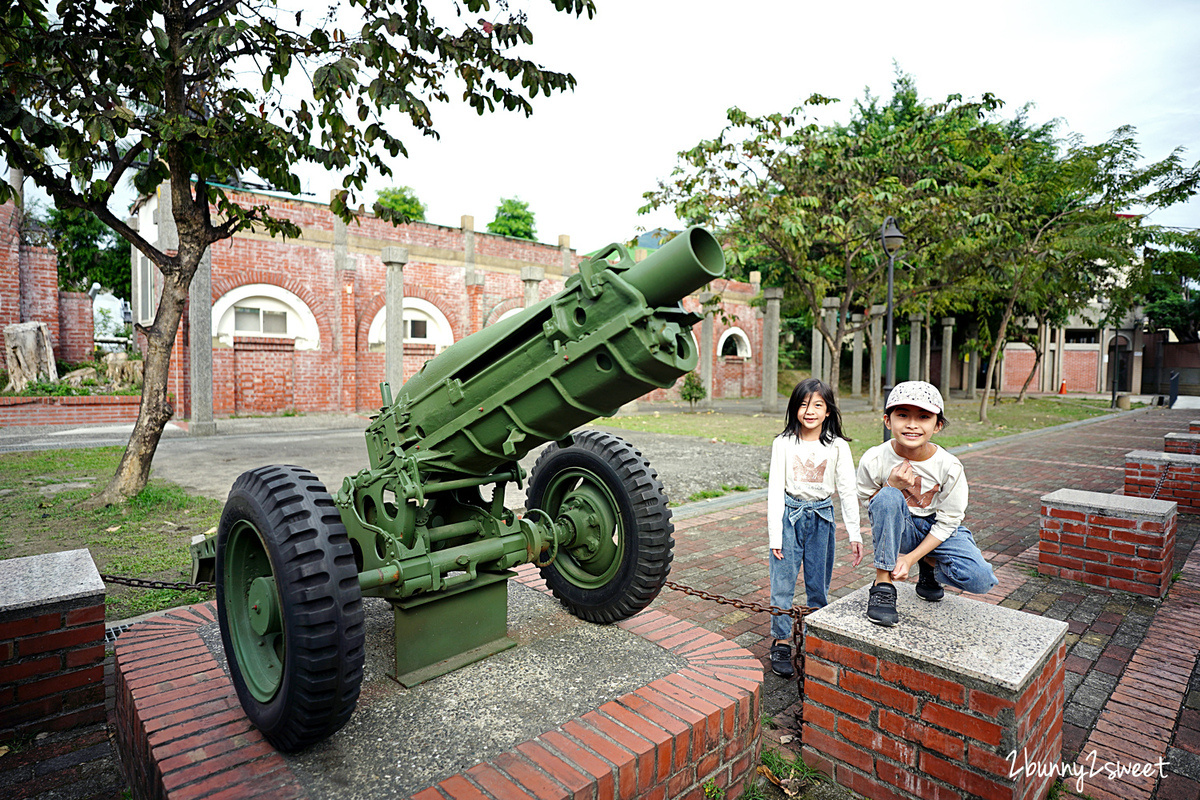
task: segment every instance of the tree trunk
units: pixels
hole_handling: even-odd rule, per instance
[[[1038,369],[1042,354],[1041,346],[1034,348],[1035,360],[1031,369],[1020,391],[1017,403],[1024,404],[1026,397],[1028,388],[1032,380]]]
[[[138,418],[114,476],[104,490],[81,505],[89,509],[120,503],[141,491],[147,483],[153,457],[165,426],[175,412],[167,391],[171,353],[185,306],[192,269],[166,274],[158,311],[151,327],[142,329],[147,338],[143,369],[143,388]]]
[[[43,322],[26,322],[5,326],[4,331],[4,342],[9,382],[4,391],[12,390],[19,393],[25,389],[29,383],[37,382],[41,378],[50,383],[58,382],[57,370],[47,325]]]
[[[979,411],[979,421],[983,423],[988,421],[987,408],[993,382],[993,378],[1000,351],[1003,347],[1008,325],[1012,315],[1016,300],[1016,291],[1010,297],[1003,314],[993,346],[990,354]]]

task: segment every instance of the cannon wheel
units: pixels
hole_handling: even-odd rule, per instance
[[[648,606],[658,594],[669,574],[673,547],[671,515],[662,486],[655,472],[637,449],[617,436],[597,431],[583,431],[573,435],[574,443],[565,449],[554,444],[546,448],[534,464],[527,493],[526,508],[540,508],[556,519],[572,509],[587,508],[599,533],[590,547],[560,547],[551,564],[540,571],[545,581],[573,615],[592,622],[609,623],[628,618]]]
[[[292,752],[323,740],[340,728],[354,711],[363,675],[364,639],[362,600],[351,546],[341,519],[324,485],[310,471],[294,466],[268,466],[242,473],[230,490],[218,531],[216,559],[216,592],[221,634],[233,683],[248,718],[279,751]]]

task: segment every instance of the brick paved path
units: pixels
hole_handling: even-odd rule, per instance
[[[1172,764],[1160,784],[1128,777],[1123,783],[1098,777],[1085,782],[1084,793],[1098,800],[1200,800],[1200,674],[1194,673],[1200,628],[1195,609],[1200,606],[1200,555],[1185,565],[1200,531],[1200,519],[1180,515],[1175,567],[1182,574],[1165,602],[1036,575],[1040,497],[1063,488],[1115,493],[1123,486],[1124,454],[1135,449],[1162,450],[1165,433],[1185,431],[1196,410],[1155,409],[1013,438],[1008,441],[958,450],[971,488],[966,522],[1002,581],[983,600],[1062,620],[1069,623],[1063,760],[1069,763],[1097,748],[1101,759],[1131,761],[1161,752]],[[672,581],[729,597],[769,604],[764,498],[737,507],[677,520]],[[769,616],[665,590],[652,607],[735,640],[767,663]],[[794,734],[799,706],[797,685],[778,679],[767,668],[763,708],[778,727],[763,734],[776,740]],[[839,525],[839,548],[830,595],[838,598],[871,581],[869,530],[862,564],[855,570],[848,565],[844,534]]]

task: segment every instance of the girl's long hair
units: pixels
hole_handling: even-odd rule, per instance
[[[827,445],[839,438],[851,441],[844,433],[835,396],[830,386],[815,378],[809,378],[797,384],[790,396],[785,418],[785,427],[780,435],[800,436],[801,426],[798,416],[799,409],[811,395],[818,394],[824,401],[829,412],[823,424],[820,437],[820,443]]]

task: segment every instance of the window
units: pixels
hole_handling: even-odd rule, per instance
[[[751,358],[751,352],[748,336],[740,327],[731,327],[723,333],[718,343],[718,349],[719,357],[726,358]]]
[[[259,333],[271,335],[286,335],[288,331],[287,311],[269,310],[251,306],[234,306],[234,331],[240,333]]]
[[[435,305],[423,299],[415,297],[405,297],[403,306],[404,334],[405,341],[415,344],[433,345],[437,353],[454,342],[450,322]],[[377,312],[368,330],[368,352],[384,352],[386,340],[386,306]]]
[[[248,284],[231,289],[213,305],[213,335],[221,346],[232,346],[235,336],[287,337],[293,339],[297,350],[311,350],[320,348],[320,331],[314,314],[299,297],[287,290],[268,284]]]

